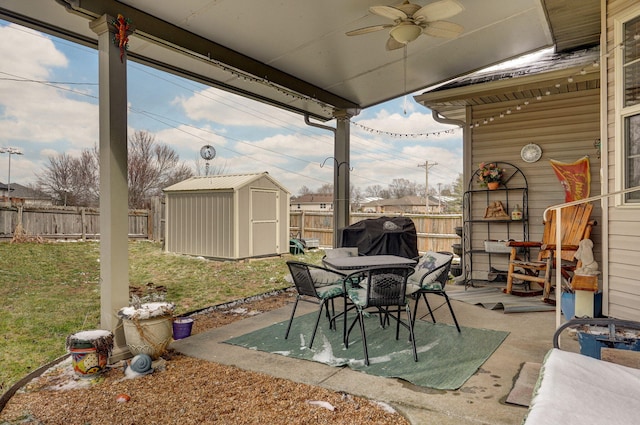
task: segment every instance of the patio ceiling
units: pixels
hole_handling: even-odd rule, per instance
[[[136,32],[130,36],[129,59],[322,120],[331,120],[336,109],[356,113],[361,109],[459,77],[496,63],[556,44],[561,50],[598,43],[600,27],[600,0],[458,0],[465,10],[448,20],[464,26],[463,34],[454,40],[421,36],[407,47],[406,80],[402,49],[386,51],[385,44],[389,33],[385,30],[353,37],[345,36],[347,31],[363,27],[387,23],[386,19],[368,12],[369,6],[393,4],[394,0],[282,0],[278,1],[232,0],[183,0],[179,1],[139,0],[4,0],[0,6],[0,18],[21,24],[87,45],[97,46],[96,36],[89,28],[89,21],[105,14],[115,16],[120,13],[131,20]],[[415,0],[416,4],[424,5],[432,1]]]

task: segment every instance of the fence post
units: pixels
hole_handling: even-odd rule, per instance
[[[86,241],[86,220],[85,209],[83,206],[80,210],[81,216],[81,235],[82,241]]]

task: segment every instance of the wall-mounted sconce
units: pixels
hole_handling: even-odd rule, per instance
[[[597,158],[600,159],[601,157],[601,141],[600,139],[596,139],[593,145],[596,150]]]

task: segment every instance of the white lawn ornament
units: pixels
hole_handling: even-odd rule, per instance
[[[592,240],[588,239],[584,239],[579,243],[579,247],[573,257],[581,262],[581,266],[575,270],[575,274],[582,275],[595,275],[599,274],[598,267],[598,263],[594,259],[592,248],[593,248],[593,244]]]

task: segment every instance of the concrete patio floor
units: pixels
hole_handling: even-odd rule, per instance
[[[529,362],[541,363],[545,354],[552,346],[552,339],[555,329],[555,314],[550,312],[504,314],[502,310],[493,311],[457,301],[452,301],[456,315],[461,326],[509,331],[509,336],[494,353],[460,389],[453,391],[443,391],[420,387],[398,379],[377,377],[351,370],[347,367],[337,368],[322,364],[244,348],[222,343],[226,340],[288,319],[291,311],[291,305],[233,323],[224,327],[195,335],[172,343],[172,348],[186,355],[263,373],[297,382],[319,386],[335,391],[340,391],[390,404],[413,424],[469,425],[474,424],[521,424],[528,408],[504,403],[523,364]],[[448,310],[445,306],[436,311],[436,319],[440,322],[453,324]],[[316,307],[308,303],[302,303],[298,308],[299,315],[314,311]],[[571,349],[572,341],[565,336],[561,341]],[[448,290],[465,290],[459,286],[450,286]],[[434,296],[435,305],[444,300]],[[426,311],[421,303],[420,314]]]

